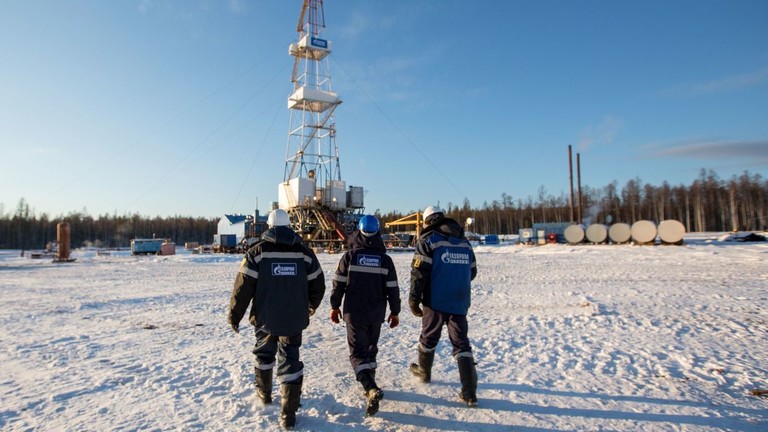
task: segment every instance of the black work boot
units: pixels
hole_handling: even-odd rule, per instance
[[[431,371],[434,360],[435,350],[426,352],[419,348],[418,353],[418,364],[414,363],[410,364],[410,371],[424,383],[429,383],[431,380]]]
[[[379,402],[383,399],[384,395],[383,391],[376,387],[366,391],[367,406],[366,407],[366,416],[373,416],[378,412],[379,408]]]
[[[371,416],[377,413],[379,408],[379,402],[383,399],[384,395],[383,391],[376,385],[374,370],[372,369],[364,369],[357,374],[357,379],[363,387],[367,401],[366,412],[366,416]]]
[[[255,376],[256,394],[263,404],[272,404],[272,387],[273,369],[263,370],[257,367],[255,370]]]
[[[296,411],[299,409],[302,384],[298,383],[299,384],[281,384],[281,395],[282,399],[281,404],[281,426],[287,429],[291,429],[295,426],[296,420]]]
[[[457,359],[461,385],[461,392],[459,395],[459,399],[469,407],[473,407],[477,405],[476,388],[477,390],[477,374],[474,359],[471,355],[464,357],[460,357]]]

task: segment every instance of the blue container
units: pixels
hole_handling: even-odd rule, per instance
[[[237,243],[237,239],[235,234],[220,234],[215,237],[217,237],[218,243],[221,247],[226,248],[232,248],[236,247]]]
[[[158,254],[161,250],[163,239],[132,239],[131,242],[131,251],[132,255],[151,254]]]

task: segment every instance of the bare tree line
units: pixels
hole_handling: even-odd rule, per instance
[[[128,247],[132,238],[166,238],[179,244],[186,242],[210,243],[216,230],[218,219],[198,218],[183,216],[146,218],[138,214],[117,216],[105,214],[94,218],[85,212],[75,212],[53,218],[44,213],[37,217],[28,204],[22,197],[14,214],[5,214],[0,205],[0,249],[43,249],[48,243],[57,240],[57,223],[66,222],[70,225],[70,242],[73,247],[88,247],[109,248]]]
[[[574,205],[576,210],[572,221],[569,197],[564,195],[556,196],[549,195],[543,187],[539,188],[536,199],[530,196],[524,199],[514,200],[512,196],[502,192],[501,199],[473,208],[467,198],[460,206],[449,202],[445,207],[447,215],[464,224],[470,217],[474,222],[465,229],[481,234],[517,234],[521,228],[530,228],[535,223],[560,222],[570,222],[588,225],[592,223],[608,224],[621,222],[631,224],[639,220],[649,220],[657,223],[667,219],[674,219],[683,223],[689,232],[755,230],[765,230],[768,226],[768,181],[758,174],[743,173],[728,180],[721,180],[713,170],[702,170],[698,178],[689,186],[672,186],[665,182],[660,186],[645,184],[638,178],[629,180],[621,189],[616,181],[600,189],[584,187],[581,196],[581,206],[577,195]],[[403,217],[401,213],[378,214],[385,222]]]
[[[698,178],[689,186],[672,186],[665,182],[660,186],[645,184],[639,179],[629,180],[621,189],[615,181],[599,190],[584,186],[581,196],[581,205],[576,201],[575,220],[571,221],[570,199],[565,196],[551,196],[540,186],[536,198],[515,199],[504,192],[500,199],[473,208],[467,198],[460,206],[449,202],[445,207],[447,215],[464,224],[469,217],[474,222],[466,228],[479,234],[517,234],[521,228],[530,228],[535,223],[553,222],[596,223],[607,224],[621,222],[631,224],[639,220],[661,221],[672,218],[683,223],[688,231],[700,232],[704,231],[765,230],[768,226],[768,182],[758,174],[743,173],[728,180],[720,180],[713,170],[702,170]],[[84,211],[53,217],[45,213],[37,215],[22,197],[14,213],[7,213],[0,203],[0,249],[41,249],[49,242],[56,240],[56,225],[63,221],[70,224],[72,247],[128,247],[132,238],[167,238],[179,244],[189,242],[210,243],[216,231],[218,219],[182,216],[148,218],[140,215],[101,215],[94,218]],[[407,215],[396,211],[383,214],[378,210],[374,213],[385,223]]]

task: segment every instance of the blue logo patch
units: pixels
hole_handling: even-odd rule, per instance
[[[298,274],[297,267],[296,263],[272,263],[272,276],[295,276]]]
[[[381,257],[374,255],[358,255],[357,260],[357,265],[363,266],[374,267],[381,267]]]
[[[468,253],[454,252],[446,251],[440,256],[440,260],[444,263],[449,264],[464,264],[462,265],[470,264],[470,256]]]

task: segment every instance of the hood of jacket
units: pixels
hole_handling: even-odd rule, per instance
[[[434,232],[436,232],[449,237],[453,237],[464,238],[464,233],[463,228],[454,219],[445,217],[436,221],[423,230],[420,237],[424,237]]]
[[[292,246],[302,242],[301,238],[292,228],[285,226],[276,226],[269,229],[262,234],[261,240],[276,244]]]
[[[362,234],[359,230],[355,230],[348,238],[347,243],[351,250],[365,248],[386,251],[386,248],[380,232],[367,237]]]

